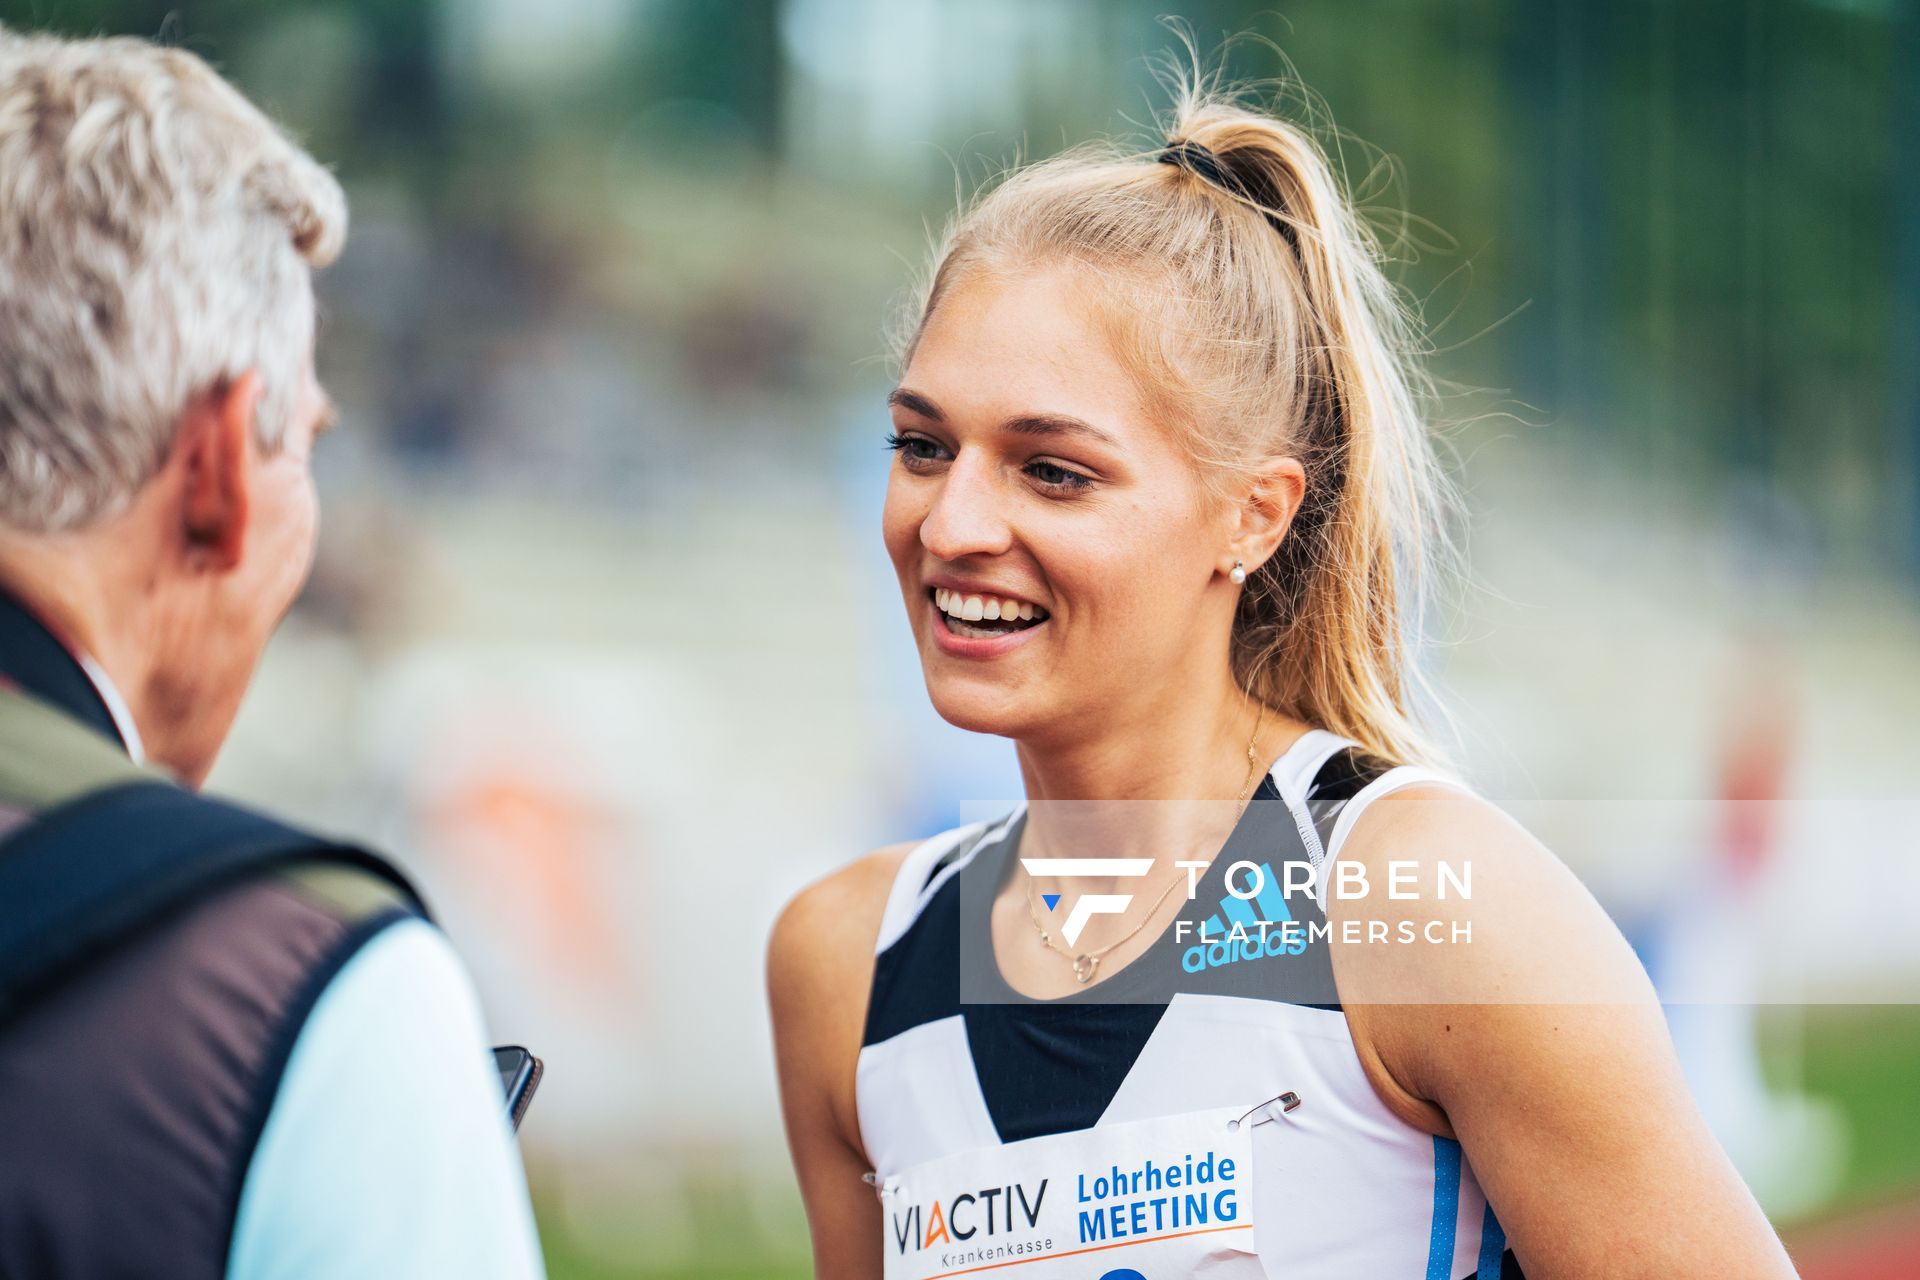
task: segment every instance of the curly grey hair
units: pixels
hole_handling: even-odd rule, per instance
[[[129,38],[71,40],[0,30],[0,523],[41,534],[82,527],[122,507],[161,466],[189,399],[249,370],[259,370],[264,388],[255,430],[263,447],[276,448],[287,428],[315,326],[310,272],[336,257],[347,233],[346,199],[334,178],[201,60],[188,52]]]

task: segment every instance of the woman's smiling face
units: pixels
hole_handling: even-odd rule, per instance
[[[885,540],[905,596],[931,697],[942,716],[962,728],[1020,738],[1047,734],[1073,716],[1151,708],[1155,694],[1185,688],[1206,663],[1225,664],[1235,595],[1219,575],[1232,562],[1233,520],[1210,495],[1170,427],[1152,419],[1098,319],[1093,297],[1079,273],[1065,268],[1007,276],[976,274],[951,288],[927,320],[892,402],[896,452],[883,518]]]

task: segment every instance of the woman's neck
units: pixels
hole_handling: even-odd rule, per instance
[[[1162,870],[1171,860],[1211,856],[1232,828],[1264,768],[1311,726],[1251,700],[1228,676],[1203,693],[1187,688],[1177,697],[1148,700],[1077,720],[1075,734],[1046,742],[1020,740],[1018,754],[1029,805],[1023,857],[1151,857]]]
[[[1258,763],[1265,745],[1289,742],[1309,726],[1275,709],[1261,707],[1226,674],[1198,691],[1190,686],[1078,716],[1056,736],[1022,738],[1015,744],[1029,802],[1101,800],[1231,800],[1242,793],[1247,777],[1247,749],[1251,741]]]

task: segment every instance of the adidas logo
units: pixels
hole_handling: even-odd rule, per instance
[[[1260,864],[1259,890],[1248,901],[1230,893],[1220,900],[1218,912],[1199,924],[1198,941],[1182,953],[1182,968],[1190,973],[1263,958],[1304,954],[1310,941],[1307,928],[1292,917],[1271,862]]]

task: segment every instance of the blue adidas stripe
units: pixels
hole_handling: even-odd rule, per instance
[[[1221,910],[1231,923],[1241,926],[1249,936],[1257,934],[1259,921],[1257,915],[1247,901],[1230,895],[1221,902]]]
[[[1266,919],[1277,924],[1291,921],[1293,917],[1286,903],[1279,880],[1270,862],[1261,865],[1263,875],[1262,886],[1255,898]]]
[[[1261,864],[1261,888],[1250,901],[1260,907],[1257,914],[1249,901],[1230,893],[1220,901],[1221,914],[1210,917],[1200,928],[1200,939],[1217,938],[1229,933],[1232,925],[1240,925],[1246,937],[1258,939],[1265,936],[1259,927],[1262,918],[1273,925],[1280,925],[1294,920],[1270,863]]]
[[[1434,1202],[1426,1280],[1452,1280],[1452,1267],[1459,1206],[1462,1160],[1462,1149],[1457,1141],[1436,1136],[1434,1140]]]
[[[1477,1280],[1500,1280],[1502,1266],[1506,1243],[1503,1229],[1497,1219],[1492,1204],[1488,1203],[1484,1214],[1481,1241],[1476,1272]]]

